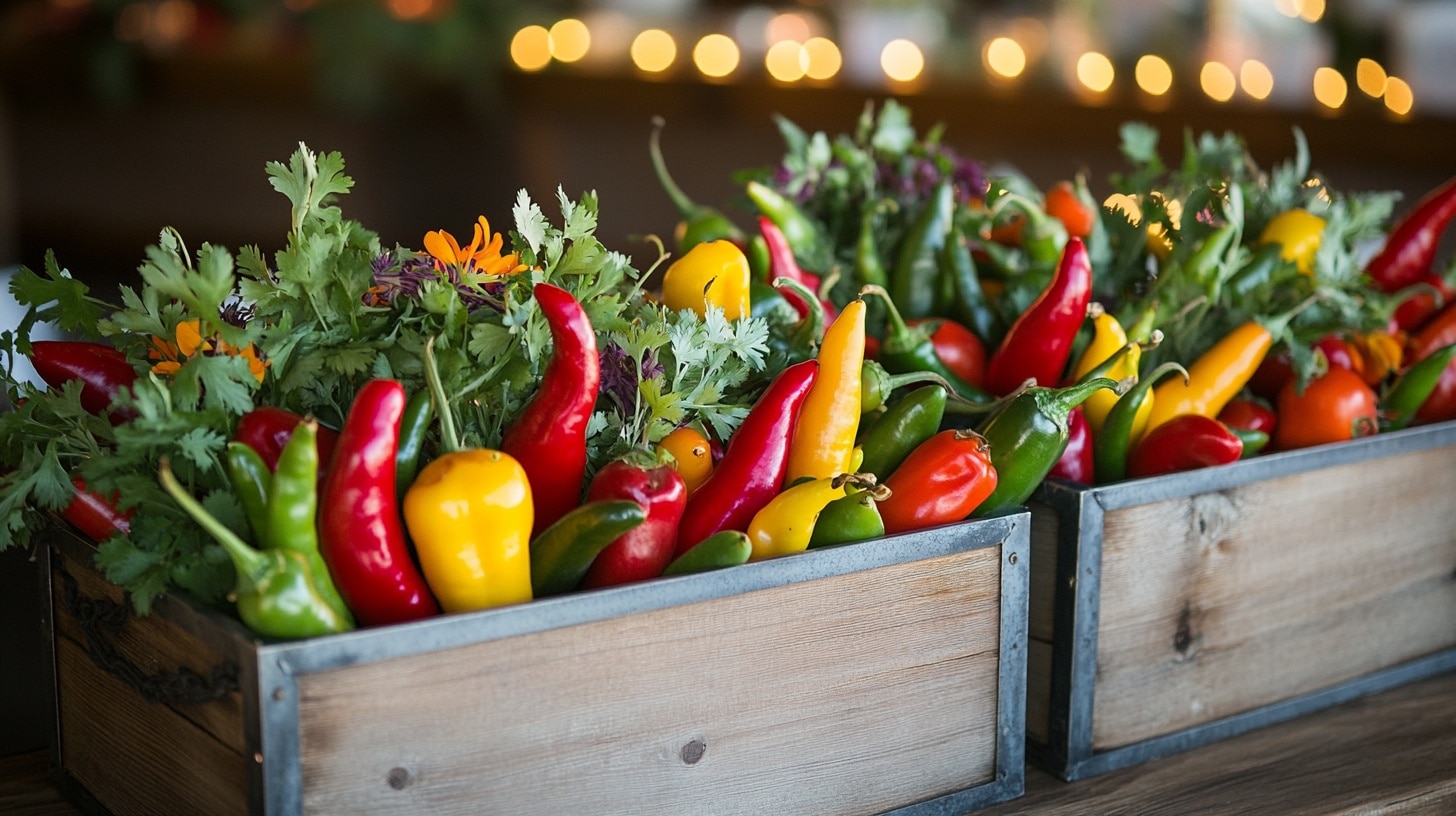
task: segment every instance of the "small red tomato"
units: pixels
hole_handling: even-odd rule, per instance
[[[1078,194],[1076,187],[1069,181],[1064,180],[1056,183],[1046,191],[1044,205],[1045,212],[1061,221],[1070,236],[1086,238],[1091,234],[1097,215],[1095,206]]]
[[[1277,422],[1277,415],[1264,401],[1257,399],[1242,398],[1230,401],[1219,414],[1217,419],[1229,427],[1253,431],[1258,431],[1272,435]]]
[[[877,504],[887,533],[906,532],[965,519],[996,489],[998,476],[990,457],[990,449],[984,438],[970,431],[945,430],[934,435],[916,447],[885,481],[891,495]]]
[[[1331,367],[1327,372],[1309,382],[1302,394],[1297,392],[1295,381],[1291,380],[1281,389],[1277,402],[1278,423],[1275,430],[1274,443],[1279,449],[1287,450],[1343,441],[1374,433],[1377,429],[1377,396],[1359,375],[1347,369]]]
[[[1255,395],[1271,401],[1276,399],[1282,387],[1294,377],[1289,351],[1281,346],[1267,355],[1258,367],[1248,383],[1248,387]]]
[[[988,355],[984,342],[971,330],[958,322],[944,318],[922,318],[908,322],[912,327],[922,325],[931,330],[931,340],[937,355],[947,368],[968,383],[980,387],[984,387]]]
[[[1363,374],[1363,360],[1357,349],[1353,349],[1347,340],[1338,334],[1329,334],[1322,338],[1314,344],[1314,348],[1324,355],[1329,367],[1336,367],[1348,369]]]

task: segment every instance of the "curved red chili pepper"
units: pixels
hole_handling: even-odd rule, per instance
[[[1381,291],[1394,292],[1419,281],[1430,271],[1441,237],[1449,223],[1456,217],[1456,176],[1424,197],[1394,225],[1381,249],[1366,266],[1365,271]]]
[[[1128,477],[1137,478],[1167,474],[1234,462],[1239,459],[1243,451],[1243,441],[1218,420],[1199,414],[1182,414],[1166,421],[1153,428],[1133,448],[1128,457]]]
[[[1060,458],[1048,474],[1048,478],[1057,478],[1085,485],[1092,485],[1095,480],[1095,468],[1094,449],[1090,425],[1086,419],[1083,407],[1079,405],[1072,409],[1068,416],[1069,441]]]
[[[245,443],[260,455],[271,472],[276,470],[278,458],[296,428],[306,418],[285,409],[272,406],[258,406],[238,419],[234,432],[234,440]],[[319,424],[316,434],[316,447],[318,452],[321,480],[325,477],[337,445],[338,432]]]
[[[552,356],[541,379],[539,390],[505,433],[500,449],[518,460],[526,472],[531,487],[534,506],[533,537],[580,503],[586,466],[586,430],[599,390],[599,364],[594,331],[582,306],[568,291],[542,282],[534,287],[534,296],[550,328],[553,344]]]
[[[1029,378],[1034,378],[1038,384],[1050,387],[1060,383],[1077,333],[1086,315],[1092,292],[1091,264],[1084,242],[1076,237],[1067,241],[1053,279],[1026,310],[1017,318],[988,362],[985,388],[998,397],[1009,394]]]
[[[367,383],[358,391],[339,436],[334,460],[323,485],[318,508],[320,551],[341,594],[362,625],[380,625],[412,620],[438,614],[440,609],[410,554],[396,498],[396,447],[406,400],[404,389],[396,380],[376,379]]]
[[[780,491],[787,470],[789,445],[800,409],[818,374],[818,360],[808,360],[788,367],[776,377],[752,408],[738,429],[729,440],[723,457],[709,477],[690,497],[679,528],[677,556],[712,535],[727,529],[746,531],[754,515]]]
[[[821,276],[803,270],[798,264],[792,247],[780,228],[767,216],[760,216],[757,221],[769,255],[769,268],[768,281],[780,277],[786,277],[802,284],[814,293],[820,292]],[[798,293],[788,290],[780,290],[783,297],[796,311],[801,320],[809,314],[809,306]],[[827,321],[833,319],[835,311],[832,303],[821,298]]]
[[[593,478],[587,494],[587,501],[632,500],[646,510],[645,521],[613,541],[594,560],[583,582],[585,588],[603,587],[657,578],[676,554],[678,530],[687,501],[686,483],[675,467],[666,464],[642,467],[617,459],[604,466]]]
[[[128,388],[136,381],[137,373],[124,354],[105,344],[83,341],[32,341],[32,349],[29,359],[38,376],[53,388],[71,380],[80,380],[83,385],[80,397],[82,407],[90,413],[99,415],[105,412],[119,393]],[[135,414],[130,408],[118,408],[110,413],[113,424],[119,424],[135,418]]]
[[[107,497],[88,489],[85,480],[75,476],[72,480],[75,492],[72,500],[61,512],[61,516],[94,541],[103,541],[118,533],[125,535],[129,533],[130,521],[133,515],[132,511],[120,512],[115,505],[115,497]]]
[[[1430,286],[1435,292],[1422,291],[1405,298],[1394,311],[1388,329],[1393,334],[1399,330],[1413,331],[1418,329],[1441,308],[1441,304],[1451,303],[1456,297],[1456,290],[1450,286],[1442,275],[1432,272],[1424,276],[1419,282]]]
[[[1456,419],[1456,360],[1453,360],[1440,374],[1435,388],[1416,411],[1415,424],[1426,424]]]
[[[1456,342],[1456,300],[1445,306],[1431,318],[1415,333],[1407,340],[1405,352],[1407,359],[1412,362],[1419,361],[1438,349]]]

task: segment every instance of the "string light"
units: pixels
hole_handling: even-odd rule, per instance
[[[983,51],[983,61],[989,71],[1004,78],[1015,78],[1025,70],[1027,62],[1026,54],[1021,45],[1014,39],[1005,36],[995,38],[988,42]]]
[[[669,33],[660,29],[647,29],[638,34],[634,39],[630,48],[630,55],[636,68],[649,73],[659,73],[668,69],[676,59],[677,46],[674,39]]]
[[[1331,110],[1336,110],[1343,106],[1347,96],[1348,88],[1345,78],[1335,69],[1330,67],[1320,67],[1315,71],[1313,79],[1313,90],[1316,100]]]
[[[1410,113],[1414,105],[1413,91],[1407,82],[1397,77],[1392,76],[1387,78],[1384,91],[1384,102],[1387,109],[1398,117],[1404,117]]]
[[[1134,78],[1140,89],[1153,96],[1161,96],[1165,94],[1171,89],[1173,78],[1173,73],[1167,61],[1157,55],[1147,54],[1138,59],[1134,69]]]
[[[811,80],[822,81],[833,78],[840,71],[843,62],[839,47],[829,39],[821,37],[812,37],[804,42],[803,48],[808,60],[804,75]]]
[[[1076,66],[1076,75],[1081,84],[1089,90],[1098,93],[1103,93],[1111,87],[1115,76],[1115,69],[1110,59],[1105,55],[1098,52],[1086,52],[1079,57]]]
[[[1358,61],[1356,69],[1356,83],[1358,88],[1367,95],[1373,98],[1380,98],[1385,94],[1388,77],[1384,67],[1374,60],[1369,58],[1363,58]]]
[[[1254,59],[1244,60],[1240,68],[1239,81],[1245,93],[1257,100],[1266,100],[1273,91],[1274,78],[1270,69],[1261,61]]]
[[[549,30],[550,51],[553,58],[564,63],[571,63],[579,61],[587,54],[591,44],[591,37],[588,28],[582,21],[572,18],[566,18],[555,23]]]
[[[539,25],[531,25],[522,28],[513,36],[510,46],[510,54],[513,62],[521,71],[534,72],[544,69],[549,63],[551,58],[550,32],[544,27]]]
[[[693,52],[693,62],[701,73],[708,77],[716,79],[728,76],[737,68],[740,60],[740,53],[737,44],[728,36],[716,33],[703,36],[695,46]]]
[[[788,39],[775,42],[768,50],[765,56],[765,67],[770,76],[781,82],[790,83],[800,80],[806,75],[809,63],[808,55],[802,44]]]
[[[887,77],[898,82],[910,82],[920,77],[925,65],[924,56],[918,46],[906,39],[895,39],[886,44],[882,50],[880,58],[881,67]]]
[[[1237,87],[1237,83],[1232,70],[1221,62],[1209,61],[1204,64],[1200,73],[1200,86],[1207,96],[1217,102],[1228,102],[1232,97]]]

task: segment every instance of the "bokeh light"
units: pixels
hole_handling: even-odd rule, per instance
[[[1414,105],[1413,89],[1405,80],[1392,76],[1387,78],[1384,91],[1384,102],[1387,109],[1397,116],[1405,116],[1410,113]]]
[[[1271,70],[1263,62],[1254,59],[1244,60],[1240,68],[1239,81],[1245,93],[1256,100],[1266,100],[1273,91],[1274,77]]]
[[[1348,85],[1345,79],[1336,69],[1327,66],[1318,68],[1314,73],[1313,82],[1313,90],[1316,100],[1329,109],[1336,110],[1343,106],[1348,93]]]
[[[550,51],[553,58],[563,63],[572,63],[580,60],[587,54],[591,44],[591,37],[588,28],[582,21],[572,18],[566,18],[555,23],[549,30]]]
[[[1026,53],[1017,41],[1009,37],[996,37],[988,42],[983,51],[983,60],[988,70],[997,75],[1007,78],[1017,77],[1025,70],[1027,62]]]
[[[675,41],[669,33],[660,29],[647,29],[638,34],[634,39],[630,48],[630,55],[635,66],[644,72],[657,73],[664,71],[672,65],[676,58],[677,48]]]
[[[1209,61],[1204,64],[1200,73],[1200,87],[1207,96],[1217,102],[1228,102],[1233,96],[1237,87],[1237,83],[1234,73],[1228,66],[1216,61]]]
[[[1356,68],[1356,84],[1361,91],[1372,98],[1380,98],[1385,94],[1388,75],[1384,67],[1374,60],[1369,58],[1363,58],[1358,61]]]
[[[829,39],[821,37],[812,37],[804,42],[803,47],[809,61],[805,73],[809,79],[820,81],[831,79],[840,72],[843,62],[841,53],[837,45]]]
[[[700,73],[711,78],[722,78],[732,73],[738,66],[740,59],[740,52],[736,43],[728,36],[716,33],[703,36],[695,46],[693,52],[693,60]]]
[[[1076,65],[1076,74],[1079,82],[1089,90],[1099,93],[1107,91],[1111,86],[1115,77],[1115,70],[1111,60],[1105,55],[1096,51],[1083,53],[1078,59]]]
[[[1135,81],[1144,92],[1156,96],[1164,95],[1171,89],[1173,78],[1172,70],[1167,61],[1157,55],[1147,54],[1138,59],[1134,69]]]
[[[521,70],[529,72],[539,71],[549,64],[551,57],[550,32],[544,27],[539,25],[531,25],[522,28],[513,37],[510,46],[510,53],[513,63]]]
[[[765,67],[770,76],[781,82],[792,83],[804,78],[809,64],[808,54],[803,45],[793,40],[780,40],[769,48],[765,56]]]
[[[925,65],[925,60],[923,54],[918,46],[906,39],[895,39],[886,44],[881,52],[880,65],[886,76],[892,80],[900,82],[910,82],[920,77]]]

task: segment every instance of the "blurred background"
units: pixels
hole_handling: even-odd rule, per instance
[[[478,214],[507,229],[516,192],[523,187],[553,215],[553,192],[599,192],[602,238],[609,247],[651,261],[644,234],[669,235],[678,216],[652,175],[648,145],[654,117],[663,117],[666,162],[688,195],[751,221],[738,204],[737,170],[775,164],[785,151],[773,114],[831,135],[850,131],[866,102],[893,96],[908,105],[920,133],[943,124],[946,143],[989,167],[1012,166],[1043,187],[1085,171],[1095,194],[1106,195],[1108,174],[1122,170],[1118,125],[1139,119],[1160,129],[1165,160],[1178,161],[1184,132],[1237,132],[1264,168],[1294,156],[1296,127],[1307,135],[1315,169],[1341,190],[1400,190],[1401,211],[1456,170],[1456,2],[1447,0],[819,0],[780,3],[696,0],[13,0],[0,6],[0,272],[20,264],[40,269],[47,251],[110,300],[163,227],[175,227],[194,249],[204,243],[279,249],[288,226],[288,204],[266,182],[265,162],[286,160],[298,144],[342,153],[357,186],[342,202],[344,213],[395,243],[417,248],[428,229],[467,235]],[[0,754],[42,746],[48,726],[36,573],[29,552],[0,553],[0,621],[27,621],[0,630],[0,684],[11,692]],[[0,329],[10,329],[19,316],[0,310]]]

